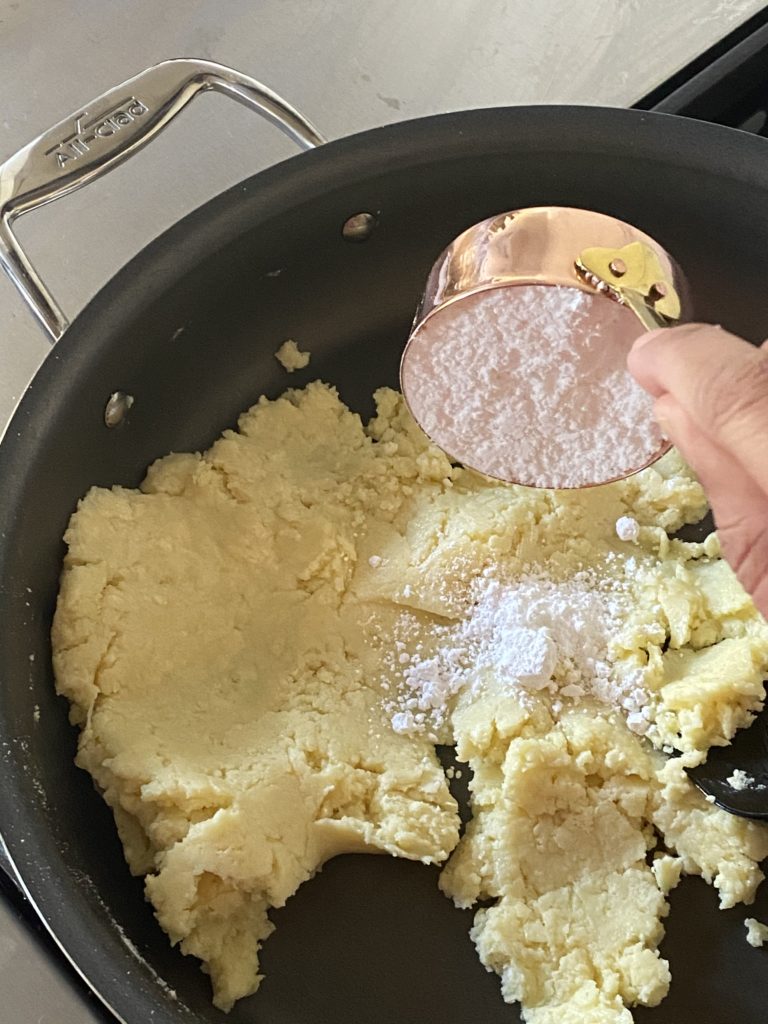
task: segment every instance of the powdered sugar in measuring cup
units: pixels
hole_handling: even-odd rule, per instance
[[[493,478],[539,487],[578,488],[620,479],[647,466],[670,447],[653,418],[653,402],[626,370],[626,358],[633,341],[647,328],[673,322],[681,315],[676,286],[680,274],[659,244],[625,223],[593,212],[563,208],[537,208],[503,215],[476,226],[458,238],[436,263],[401,365],[401,386],[410,410],[425,432],[454,459]]]

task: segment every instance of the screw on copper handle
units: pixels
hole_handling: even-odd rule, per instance
[[[619,249],[592,247],[583,250],[575,260],[575,267],[580,276],[597,291],[628,306],[648,330],[671,325],[678,321],[681,315],[681,303],[672,281],[662,265],[657,254],[651,246],[641,241],[634,241]]]

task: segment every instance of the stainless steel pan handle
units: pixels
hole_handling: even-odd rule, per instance
[[[68,327],[68,321],[29,260],[12,231],[14,218],[76,190],[108,172],[154,138],[198,93],[213,90],[224,93],[259,113],[306,150],[325,142],[321,135],[297,110],[257,80],[214,62],[194,59],[173,59],[157,64],[88,103],[43,134],[0,165],[0,262],[54,343]]]

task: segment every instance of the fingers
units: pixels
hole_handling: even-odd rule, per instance
[[[629,368],[640,384],[654,396],[670,394],[702,434],[706,435],[717,447],[739,461],[764,492],[768,492],[768,344],[758,348],[717,327],[692,324],[652,332],[640,338],[631,351],[628,362]]]
[[[628,368],[645,390],[657,397],[670,389],[664,370],[664,357],[660,352],[661,345],[669,345],[673,340],[676,344],[687,332],[696,334],[702,329],[719,331],[719,328],[688,324],[673,328],[656,329],[640,336],[634,343],[628,358]]]
[[[661,426],[699,477],[712,505],[723,553],[744,587],[752,596],[757,608],[768,618],[768,496],[736,460],[702,432],[683,408],[671,395],[664,395],[656,401],[655,412]]]
[[[724,554],[764,615],[768,615],[768,340],[757,348],[717,327],[693,324],[651,332],[637,340],[628,359],[629,368],[640,384],[657,398],[655,412],[664,432],[674,442],[700,479],[712,506]]]

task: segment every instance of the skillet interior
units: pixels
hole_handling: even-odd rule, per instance
[[[267,980],[254,1000],[242,1001],[227,1018],[210,1005],[209,985],[195,963],[171,950],[125,866],[110,815],[85,774],[72,767],[76,735],[67,723],[65,703],[53,696],[48,635],[62,553],[61,535],[78,498],[93,484],[136,485],[148,463],[165,452],[205,446],[262,392],[272,396],[319,376],[338,385],[343,399],[367,416],[374,387],[396,383],[399,356],[425,276],[439,250],[466,226],[503,209],[542,204],[585,206],[622,217],[659,239],[687,271],[697,314],[759,341],[768,334],[768,146],[763,140],[717,127],[631,111],[549,107],[467,112],[396,125],[341,141],[266,171],[212,201],[146,248],[87,307],[41,369],[0,446],[0,757],[0,823],[25,882],[56,934],[102,995],[128,1024],[171,1024],[177,1020],[331,1024],[414,1022],[509,1024],[520,1018],[500,1000],[497,979],[481,968],[468,937],[471,914],[456,911],[435,889],[436,871],[386,858],[346,857],[333,862],[275,917],[279,927],[262,952]],[[673,991],[660,1009],[636,1011],[638,1023],[762,1022],[768,993],[764,954],[744,945],[743,910],[717,914],[715,893],[691,879],[672,895],[673,912],[663,950],[672,959]],[[272,355],[287,336],[313,352],[310,368],[287,378]],[[105,400],[118,387],[136,396],[128,424],[112,432],[101,425]],[[362,209],[376,213],[380,222],[370,241],[353,245],[340,237],[343,220]],[[139,963],[124,942],[117,925],[148,962]],[[750,913],[768,915],[768,890]],[[155,970],[176,993],[175,999],[154,979]]]

